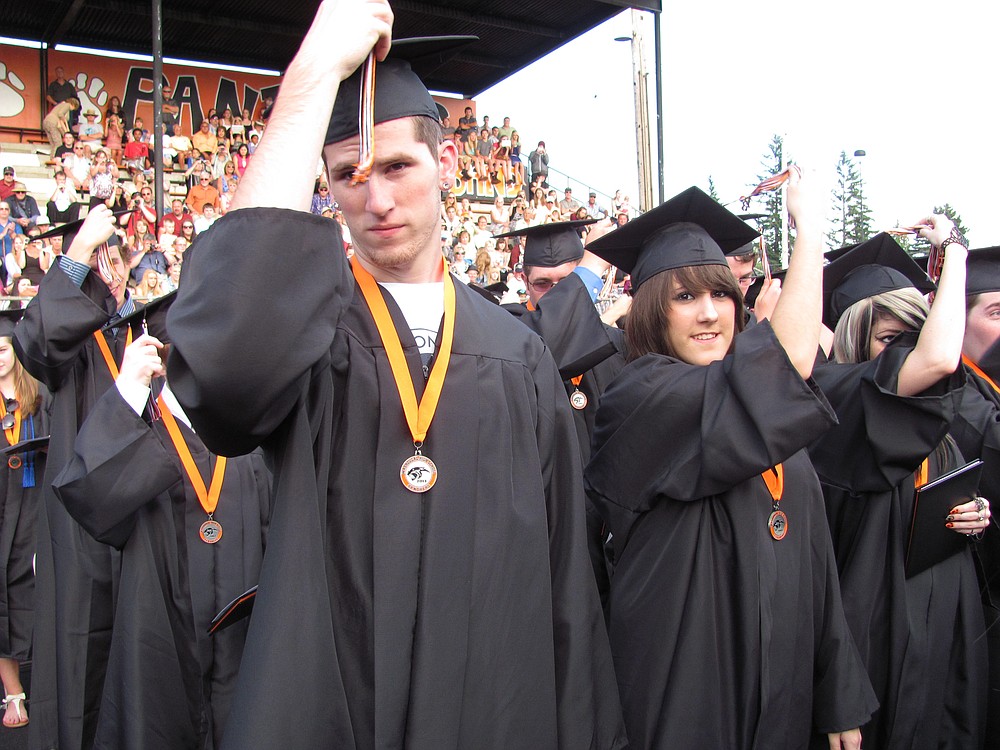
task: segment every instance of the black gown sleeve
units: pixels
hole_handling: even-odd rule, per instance
[[[826,433],[809,448],[818,475],[824,483],[857,493],[887,492],[916,469],[946,435],[960,405],[965,377],[961,369],[917,396],[905,397],[895,393],[899,370],[915,344],[915,334],[903,335],[874,360],[858,364],[827,363],[814,369],[813,377],[836,411],[839,425]]]
[[[230,456],[247,453],[262,443],[289,414],[305,386],[312,366],[330,351],[339,317],[352,298],[354,284],[337,223],[303,212],[269,208],[240,210],[226,215],[193,246],[185,263],[185,280],[168,315],[168,331],[174,347],[168,363],[170,385],[203,442],[214,454]],[[274,281],[267,299],[254,295],[263,277]],[[286,270],[275,274],[276,262]]]
[[[120,549],[124,546],[132,532],[138,510],[174,485],[183,481],[178,465],[152,430],[126,403],[116,387],[111,387],[95,404],[76,438],[74,455],[54,481],[53,488],[74,519],[97,540]]]
[[[601,399],[594,439],[594,452],[586,472],[587,489],[632,512],[648,511],[657,495],[687,502],[723,492],[793,455],[836,422],[833,413],[820,391],[798,375],[767,322],[737,336],[732,354],[703,368],[660,355],[647,355],[627,366]]]
[[[65,273],[58,269],[52,269],[41,281],[38,294],[26,307],[22,319],[15,328],[14,347],[19,359],[26,370],[54,392],[63,385],[68,374],[78,362],[80,353],[90,336],[108,322],[115,309],[115,301],[108,288],[94,273],[88,273],[81,288],[77,286]]]
[[[525,311],[518,315],[519,320],[540,336],[547,346],[556,362],[561,377],[565,380],[582,374],[616,353],[617,349],[608,334],[582,279],[576,273],[571,273],[544,295],[534,311]]]

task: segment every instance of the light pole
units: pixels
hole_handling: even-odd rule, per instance
[[[615,41],[627,42],[631,44],[635,109],[637,160],[639,187],[639,208],[641,212],[648,211],[655,205],[653,201],[653,184],[651,166],[649,118],[648,99],[648,75],[646,69],[640,25],[641,19],[639,11],[631,9],[632,37],[616,37]]]

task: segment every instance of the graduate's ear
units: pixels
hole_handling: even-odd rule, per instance
[[[458,162],[458,153],[454,141],[447,139],[438,144],[439,164],[439,179],[442,184],[445,182],[451,182],[457,170]]]

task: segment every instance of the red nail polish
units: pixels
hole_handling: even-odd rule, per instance
[[[952,523],[947,523],[946,526],[948,528],[953,528],[954,526],[954,524]]]

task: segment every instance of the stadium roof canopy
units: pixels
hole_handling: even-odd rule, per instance
[[[478,35],[481,41],[436,70],[418,70],[430,88],[472,97],[630,6],[659,12],[661,0],[445,0],[433,3],[410,0],[395,0],[392,5],[395,16],[394,34],[397,38],[437,35]],[[170,57],[283,71],[294,54],[318,4],[314,0],[162,0],[163,55]],[[150,55],[152,50],[152,4],[134,0],[33,0],[29,2],[7,3],[2,32],[4,36],[46,42],[50,48],[60,44]]]

